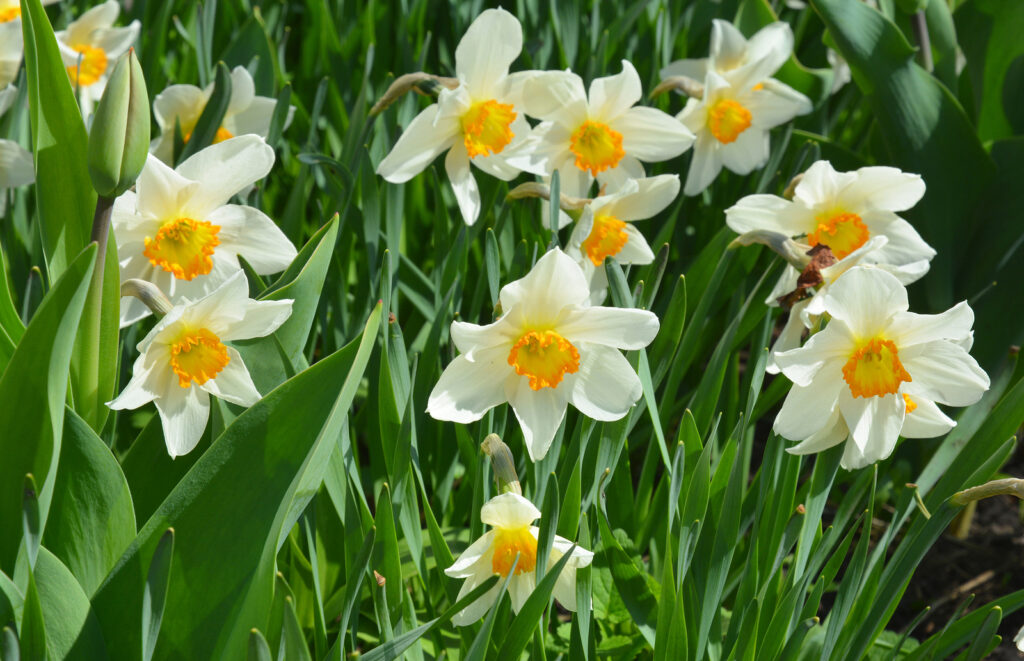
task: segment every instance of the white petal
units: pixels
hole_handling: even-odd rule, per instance
[[[534,324],[552,323],[565,306],[581,304],[589,298],[589,291],[586,280],[579,266],[557,247],[543,255],[526,276],[503,287],[500,293],[500,302],[503,310],[508,311],[514,306],[523,305],[522,313],[527,322]]]
[[[934,402],[922,396],[916,396],[908,395],[916,405],[915,409],[906,415],[901,435],[906,438],[931,438],[943,435],[950,431],[957,424],[942,412]]]
[[[153,112],[161,131],[167,134],[172,138],[176,121],[180,122],[183,132],[189,131],[196,123],[207,101],[207,97],[201,89],[195,86],[186,84],[176,84],[168,87],[155,97],[153,104]]]
[[[494,323],[482,326],[465,322],[453,321],[451,328],[451,337],[457,349],[462,354],[502,345],[507,352],[521,334],[521,330],[511,323],[508,314]]]
[[[747,40],[739,30],[730,22],[722,19],[713,19],[711,32],[709,52],[716,69],[727,70],[740,64],[747,52]]]
[[[469,158],[464,144],[457,142],[448,152],[445,161],[445,167],[463,219],[467,225],[473,225],[478,218],[481,208],[481,201],[478,187],[469,165]]]
[[[658,162],[673,158],[681,154],[693,145],[695,137],[691,130],[677,119],[657,109],[643,106],[637,106],[630,109],[623,115],[610,124],[611,128],[621,133],[623,137],[623,148],[629,154],[645,162]]]
[[[255,97],[255,85],[252,77],[245,67],[239,66],[235,66],[230,75],[231,81],[231,95],[226,115],[233,115],[242,111],[249,107]]]
[[[616,167],[605,170],[597,175],[602,193],[617,193],[631,180],[643,178],[646,176],[643,166],[636,158],[627,153],[619,162]]]
[[[719,151],[720,157],[724,166],[735,173],[744,175],[764,166],[769,157],[769,134],[765,131],[752,126],[740,134],[734,142],[722,146]]]
[[[206,217],[208,221],[221,228],[218,234],[220,244],[217,249],[230,251],[242,256],[250,263],[257,274],[266,275],[280,272],[286,269],[297,256],[297,249],[274,222],[260,210],[247,206],[229,204],[218,208]]]
[[[502,582],[497,580],[494,586],[457,614],[452,619],[452,623],[457,626],[466,626],[473,623],[482,618],[487,611],[495,604],[500,593]],[[482,583],[490,574],[477,574],[464,581],[456,600],[459,600],[466,596]]]
[[[161,419],[164,438],[169,454],[172,458],[186,454],[196,447],[205,429],[209,415],[209,394],[193,385],[187,388],[170,389],[166,395],[155,400],[156,406]]]
[[[903,172],[896,168],[881,166],[859,168],[855,173],[855,178],[842,190],[842,199],[844,203],[855,208],[860,206],[891,211],[903,211],[911,208],[923,197],[926,187],[920,175]]]
[[[870,260],[881,264],[898,265],[904,265],[924,260],[930,260],[935,256],[936,252],[930,245],[926,243],[910,223],[888,211],[869,211],[862,214],[862,219],[872,234],[881,233],[889,240],[885,245],[872,252]],[[887,217],[882,223],[878,222],[880,216]]]
[[[738,234],[754,231],[775,231],[790,237],[803,233],[806,229],[794,222],[793,203],[779,196],[766,194],[754,194],[742,198],[734,205],[725,210],[727,225]]]
[[[121,393],[113,400],[107,403],[108,407],[114,410],[136,409],[148,403],[163,394],[163,390],[159,384],[170,368],[166,361],[166,350],[156,350],[148,353],[144,353],[137,358],[133,366],[132,378]]]
[[[403,183],[421,172],[441,153],[447,149],[454,143],[459,126],[455,120],[447,120],[437,121],[439,106],[432,104],[419,113],[406,128],[390,152],[378,165],[376,172],[386,180],[392,183]]]
[[[611,195],[595,199],[591,206],[595,213],[599,211],[623,221],[632,221],[650,218],[661,212],[678,196],[680,184],[678,175],[670,174],[632,180],[635,182],[630,188]]]
[[[569,152],[570,131],[563,124],[552,122],[543,122],[534,128],[522,141],[510,144],[502,153],[507,165],[540,176],[549,176],[559,163],[563,161]]]
[[[974,320],[974,313],[966,301],[962,301],[942,314],[928,315],[906,312],[896,313],[886,335],[894,341],[901,350],[905,347],[940,340],[959,341],[970,335]]]
[[[137,211],[141,216],[161,220],[171,219],[182,214],[183,208],[199,188],[199,184],[186,178],[169,167],[152,155],[149,155],[136,183],[136,195]]]
[[[108,60],[112,62],[126,52],[138,38],[141,26],[138,20],[134,20],[128,26],[102,29],[96,31],[92,36],[93,44],[106,52]]]
[[[572,388],[570,395],[572,405],[589,417],[601,421],[611,421],[618,420],[625,416],[642,395],[642,387],[638,376],[627,360],[618,350],[600,345],[585,345],[579,347],[580,359],[580,367],[571,382]]]
[[[522,29],[518,20],[510,13],[500,8],[483,11],[471,24],[457,46],[455,54],[455,69],[458,76],[476,94],[487,96],[494,93],[498,83],[507,73],[512,63],[519,55],[522,49]]]
[[[229,362],[214,378],[207,381],[199,387],[207,392],[228,402],[242,406],[248,407],[253,405],[260,400],[262,396],[256,388],[240,354],[233,347],[227,347]]]
[[[657,316],[649,311],[629,308],[593,307],[580,307],[573,309],[559,325],[557,331],[571,341],[603,345],[617,349],[626,349],[633,350],[645,347],[656,337],[660,325]]]
[[[633,224],[627,224],[623,230],[627,236],[627,240],[620,251],[615,255],[615,259],[621,264],[629,264],[644,265],[653,263],[655,256],[645,238]]]
[[[522,90],[524,111],[529,116],[546,121],[553,121],[573,130],[588,117],[588,107],[586,91],[581,78],[574,73],[559,71],[545,71],[531,77],[524,82]]]
[[[722,167],[722,161],[719,153],[717,140],[707,132],[702,132],[697,135],[692,159],[690,163],[684,188],[684,195],[693,196],[700,193],[711,184],[718,175]]]
[[[775,359],[776,354],[792,350],[799,347],[805,328],[802,313],[808,302],[807,300],[798,302],[792,306],[788,314],[787,319],[779,335],[772,346],[766,364],[766,373],[777,374],[781,371]]]
[[[101,28],[109,28],[116,21],[120,11],[120,6],[116,0],[109,0],[104,3],[90,8],[77,19],[69,24],[65,33],[65,43],[71,46],[91,44],[91,36],[94,31]]]
[[[531,460],[538,461],[545,456],[565,415],[566,407],[566,398],[570,393],[564,392],[567,379],[563,381],[560,388],[543,388],[534,392],[529,386],[529,379],[524,376],[519,378],[510,400],[510,402],[522,429],[526,446]]]
[[[473,566],[487,556],[493,543],[494,531],[490,530],[485,533],[462,552],[452,565],[444,570],[445,575],[455,578],[467,578],[477,573],[479,569]]]
[[[531,501],[518,494],[508,492],[499,495],[491,499],[481,507],[480,517],[482,522],[496,528],[515,529],[528,526],[535,520],[540,518],[542,514]]]
[[[507,346],[483,349],[457,356],[443,371],[428,400],[427,413],[435,419],[451,421],[466,424],[480,419],[490,409],[506,401],[506,380],[514,373],[507,362],[509,350]]]
[[[775,360],[781,370],[791,381],[800,386],[810,386],[818,374],[837,380],[841,378],[841,363],[845,362],[854,349],[855,344],[844,324],[833,320],[825,329],[813,335],[804,346],[775,354]]]
[[[221,339],[227,341],[248,339],[270,335],[284,324],[291,315],[293,308],[293,299],[257,301],[250,299],[246,296],[240,301],[243,315],[241,319],[227,318],[225,327],[221,331]]]
[[[784,65],[793,52],[794,36],[788,23],[779,21],[765,26],[752,36],[746,44],[747,61],[763,61],[763,70],[768,72],[764,75],[771,75]]]
[[[873,463],[889,456],[894,448],[902,427],[906,408],[904,399],[899,393],[869,397],[853,397],[847,389],[840,389],[839,405],[842,416],[850,432],[851,445],[856,445],[856,449],[860,451],[860,459],[867,463]]]
[[[858,266],[847,271],[833,283],[825,294],[824,307],[835,318],[846,322],[855,335],[862,338],[868,338],[878,335],[888,324],[893,315],[908,310],[908,302],[906,289],[894,276],[880,269]]]
[[[837,378],[821,378],[807,386],[794,385],[787,396],[774,422],[774,431],[788,440],[804,441],[820,433],[827,425],[836,410],[840,389],[844,384]]]
[[[204,148],[176,167],[176,172],[190,180],[198,182],[199,186],[188,203],[188,210],[200,217],[209,213],[227,202],[233,196],[266,176],[273,166],[275,159],[274,151],[260,136],[246,135],[229,139]]]
[[[514,576],[509,582],[508,590],[512,605],[513,612],[518,614],[529,597],[535,589],[536,574],[533,572],[526,572]]]
[[[255,134],[265,138],[268,136],[273,113],[276,108],[277,100],[266,97],[254,97],[245,109],[224,118],[223,127],[235,136],[250,134]],[[289,117],[293,114],[294,107],[289,106]]]
[[[912,391],[923,395],[928,399],[950,406],[967,406],[976,402],[990,386],[989,377],[973,358],[962,348],[952,342],[939,340],[913,346],[907,350],[900,349],[899,358],[912,379],[913,387]]]
[[[849,431],[841,417],[837,406],[819,430],[815,433],[796,445],[786,449],[790,454],[803,455],[821,452],[843,442],[849,435]]]
[[[856,173],[839,173],[834,170],[829,162],[822,160],[814,163],[805,171],[801,180],[794,190],[794,201],[802,203],[811,208],[827,205],[833,205],[840,190],[856,179]]]
[[[763,83],[763,89],[753,91],[744,101],[743,105],[750,111],[752,125],[764,129],[770,129],[790,121],[795,117],[809,113],[813,108],[810,100],[804,95],[785,84],[774,80],[768,80]]]
[[[576,569],[566,565],[556,580],[553,592],[554,598],[566,609],[573,612],[577,611],[576,594]]]
[[[632,64],[628,60],[622,59],[622,70],[619,74],[606,77],[597,78],[590,84],[588,104],[591,116],[605,122],[610,122],[624,114],[639,101],[642,95],[642,90],[639,76]]]
[[[35,178],[34,167],[31,154],[14,141],[0,139],[0,188],[13,188],[27,185],[33,182]]]

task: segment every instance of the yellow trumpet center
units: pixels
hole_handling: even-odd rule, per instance
[[[502,104],[493,99],[483,102],[474,103],[462,116],[460,120],[465,146],[470,158],[500,153],[511,141],[514,136],[510,126],[517,116],[513,104]]]
[[[536,564],[537,540],[530,532],[527,527],[513,529],[496,529],[494,539],[493,548],[492,569],[495,573],[507,578],[518,553],[519,559],[514,572],[517,575],[527,572],[534,572]]]
[[[625,155],[622,143],[623,139],[622,134],[612,129],[606,124],[599,122],[588,120],[582,123],[571,136],[570,149],[575,156],[575,165],[581,170],[588,170],[594,176],[607,169],[615,168]]]
[[[72,48],[81,55],[80,60],[74,65],[66,67],[73,86],[86,87],[98,82],[108,67],[108,57],[103,49],[87,45],[79,45]]]
[[[707,125],[713,136],[721,143],[726,144],[734,142],[741,134],[751,126],[752,115],[749,110],[734,100],[726,99],[717,102],[708,109]]]
[[[612,216],[602,215],[594,218],[592,229],[587,237],[581,244],[581,248],[595,266],[601,266],[606,257],[617,255],[629,239],[625,230],[626,223]]]
[[[230,361],[226,346],[221,342],[218,336],[207,329],[202,328],[185,333],[171,345],[171,367],[178,378],[180,387],[188,388],[194,380],[198,386],[215,377]]]
[[[178,218],[165,222],[159,229],[155,238],[146,237],[144,241],[144,254],[153,265],[173,274],[178,279],[191,280],[198,275],[207,275],[212,267],[211,257],[216,246],[220,243],[217,237],[220,227],[207,221],[199,221],[188,218]]]
[[[0,9],[0,23],[9,22],[18,19],[21,15],[21,8],[17,6],[15,7],[11,7]]]
[[[566,373],[576,373],[579,368],[579,353],[575,346],[556,332],[549,330],[542,331],[530,331],[521,336],[511,349],[507,362],[514,368],[517,374],[529,377],[529,387],[535,391],[545,387],[554,388],[560,383]]]
[[[214,138],[211,144],[217,144],[226,140],[233,138],[233,134],[222,126],[218,128]],[[194,130],[189,130],[183,137],[183,143],[188,143],[193,135]]]
[[[859,345],[842,368],[843,376],[853,397],[863,397],[882,396],[896,393],[901,382],[911,382],[911,377],[899,360],[897,346],[891,341],[876,337]],[[910,406],[909,399],[907,405],[909,410]]]
[[[905,394],[903,394],[903,398],[905,402],[905,414],[909,414],[915,410],[918,406],[916,402],[912,398]]]
[[[860,216],[854,213],[840,212],[830,216],[826,215],[818,216],[816,229],[808,234],[808,243],[812,246],[826,244],[837,259],[842,259],[860,247],[868,240],[870,233]]]

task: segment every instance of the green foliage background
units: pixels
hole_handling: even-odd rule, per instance
[[[629,355],[644,382],[644,398],[625,420],[599,424],[570,412],[547,458],[530,465],[514,417],[502,406],[471,426],[438,423],[424,413],[428,393],[454,352],[447,334],[451,319],[491,322],[500,285],[520,277],[553,240],[536,202],[505,202],[509,184],[480,177],[484,212],[474,227],[463,226],[439,163],[402,187],[384,183],[373,169],[426,100],[411,94],[375,119],[367,111],[396,75],[422,70],[447,76],[457,40],[486,3],[429,0],[133,2],[121,16],[143,23],[138,49],[151,96],[171,83],[211,84],[221,62],[249,67],[258,92],[298,107],[293,124],[270,132],[279,163],[247,201],[267,212],[302,250],[290,269],[268,282],[249,274],[253,297],[296,299],[296,314],[273,337],[239,344],[264,399],[247,411],[217,401],[207,433],[193,454],[170,460],[152,409],[116,414],[99,405],[126,383],[143,327],[110,332],[117,291],[87,292],[96,257],[86,245],[94,201],[84,160],[86,134],[51,35],[90,4],[22,2],[27,54],[19,103],[0,120],[0,133],[35,147],[37,185],[7,194],[0,230],[0,606],[1,658],[162,659],[180,658],[337,659],[359,650],[365,658],[573,658],[739,659],[982,658],[1009,632],[1000,619],[1024,604],[1024,590],[966,611],[923,641],[914,632],[926,612],[900,632],[885,630],[915,568],[958,511],[946,498],[993,476],[1010,455],[1024,414],[1024,376],[1009,348],[1024,337],[1021,177],[1024,173],[1023,10],[1013,0],[880,0],[880,11],[851,0],[813,0],[801,10],[765,1],[509,2],[526,36],[518,69],[571,67],[586,79],[619,72],[622,57],[634,63],[648,91],[671,60],[706,55],[712,17],[734,20],[747,35],[779,16],[793,26],[798,47],[778,76],[815,100],[815,112],[774,132],[771,162],[748,178],[725,173],[701,197],[682,199],[642,228],[659,256],[651,267],[612,270],[612,301],[657,311],[663,328],[650,348]],[[882,163],[923,174],[929,192],[907,217],[940,254],[910,296],[917,312],[936,312],[966,298],[977,311],[975,354],[993,376],[993,387],[946,438],[906,443],[875,469],[841,472],[838,452],[796,458],[767,430],[789,383],[763,373],[776,315],[763,303],[781,264],[757,247],[730,252],[722,211],[746,193],[775,192],[819,157],[842,169]],[[580,590],[593,600],[570,620],[542,593],[514,617],[506,600],[482,624],[452,628],[458,584],[440,571],[483,529],[477,514],[494,487],[478,443],[492,430],[512,446],[526,493],[558,533],[598,552],[592,568],[579,571]],[[831,96],[826,44],[848,61],[855,81]],[[933,71],[923,68],[911,17],[920,10],[927,22]],[[685,173],[689,155],[650,170]],[[653,105],[675,113],[682,101],[662,96]],[[880,535],[870,533],[873,516],[888,523]],[[97,335],[75,334],[84,318]],[[116,282],[108,253],[105,283]]]

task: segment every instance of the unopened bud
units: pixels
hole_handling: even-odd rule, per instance
[[[735,249],[741,246],[748,246],[757,243],[765,245],[778,254],[791,265],[802,271],[811,261],[808,252],[809,246],[799,243],[783,233],[768,230],[753,230],[742,234],[731,242],[727,248]]]
[[[88,165],[93,187],[100,196],[111,198],[117,197],[133,186],[146,161],[150,144],[150,114],[148,93],[140,64],[133,50],[129,50],[115,65],[94,115],[88,143]]]
[[[481,450],[489,457],[500,494],[510,492],[522,495],[522,490],[514,464],[514,459],[510,449],[503,443],[498,435],[492,433],[487,436],[481,444]]]
[[[133,296],[141,301],[159,318],[167,314],[173,307],[170,301],[158,287],[152,283],[138,279],[128,279],[122,283],[120,292],[122,297]]]

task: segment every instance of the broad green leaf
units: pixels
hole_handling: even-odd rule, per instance
[[[955,12],[956,27],[967,64],[964,72],[977,112],[977,131],[980,140],[986,141],[1018,135],[1024,131],[1024,110],[1019,102],[1019,92],[1024,72],[1020,67],[1024,61],[1024,42],[1019,38],[1024,26],[1024,5],[1017,2],[983,0],[962,3]]]
[[[67,567],[62,564],[59,559],[43,547],[40,551],[37,563],[33,571],[45,626],[46,646],[51,659],[98,661],[108,658],[105,641],[87,596]]]
[[[280,386],[240,416],[217,439],[151,517],[94,597],[96,611],[107,637],[112,659],[134,659],[141,646],[141,602],[146,573],[144,569],[167,527],[175,528],[175,541],[166,611],[175,615],[162,626],[154,658],[244,658],[249,630],[264,624],[269,614],[274,581],[274,563],[280,531],[301,475],[320,444],[335,442],[355,392],[342,391],[353,373],[357,381],[363,367],[356,365],[357,340]],[[196,586],[202,586],[203,599],[195,599]]]
[[[44,543],[69,569],[87,594],[92,594],[137,534],[136,521],[128,485],[116,460],[109,449],[74,411],[66,407],[60,458]]]
[[[21,537],[21,486],[25,474],[33,474],[40,489],[39,500],[42,521],[44,526],[53,491],[63,429],[65,396],[73,341],[95,261],[95,247],[88,247],[70,264],[62,277],[47,294],[28,327],[0,380],[0,430],[0,454],[4,459],[0,464],[0,570],[11,572]]]
[[[268,644],[265,638],[259,630],[254,628],[250,632],[248,652],[248,661],[274,661]]]
[[[49,655],[45,629],[44,617],[38,589],[34,577],[34,573],[30,570],[28,574],[23,613],[19,629],[19,645],[21,657],[27,661],[47,661]]]
[[[613,534],[603,512],[599,512],[598,519],[601,535],[602,548],[598,555],[603,556],[602,564],[610,569],[614,584],[637,628],[650,645],[654,646],[656,638],[655,630],[658,616],[658,598],[652,590],[649,583],[651,580],[642,569],[637,567]],[[663,589],[672,589],[664,586]]]
[[[14,630],[11,626],[5,626],[0,633],[0,657],[6,661],[20,661],[20,651],[17,636]]]

